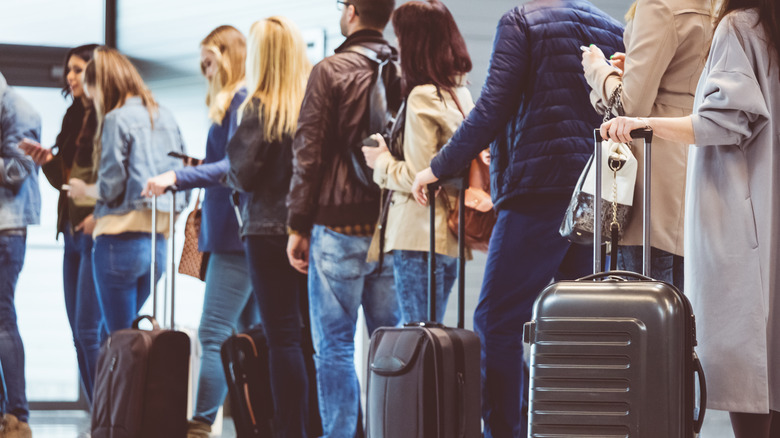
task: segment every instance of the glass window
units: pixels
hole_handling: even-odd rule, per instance
[[[104,28],[103,24],[104,2],[100,0],[61,0],[57,1],[45,0],[25,0],[4,4],[0,19],[0,42],[7,44],[36,45],[67,47],[73,47],[88,43],[98,43],[104,40],[103,32]]]

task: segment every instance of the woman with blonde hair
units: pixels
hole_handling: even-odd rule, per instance
[[[626,53],[612,54],[613,66],[607,63],[601,50],[593,44],[582,56],[585,78],[592,88],[591,100],[596,108],[604,114],[611,99],[618,99],[623,104],[617,107],[616,114],[636,117],[659,116],[682,116],[691,113],[697,83],[703,69],[713,31],[711,0],[636,0],[629,9],[624,37]],[[664,139],[655,139],[653,151],[652,176],[651,252],[652,268],[651,277],[671,283],[683,291],[684,239],[683,233],[687,150],[680,144]],[[640,147],[632,149],[639,163],[632,217],[626,228],[618,250],[618,268],[642,273],[642,207],[644,150]]]
[[[96,221],[94,232],[93,266],[98,299],[110,332],[129,327],[150,294],[151,268],[151,230],[152,220],[151,201],[141,196],[146,179],[156,171],[181,168],[181,161],[168,156],[168,152],[185,153],[185,147],[177,124],[169,111],[158,105],[136,69],[126,57],[114,49],[102,46],[95,49],[94,58],[86,65],[84,81],[88,95],[92,97],[98,118],[98,126],[93,153],[97,176],[96,185],[88,185],[82,180],[71,177],[69,196],[77,200],[87,197],[96,198],[94,213]],[[164,273],[166,248],[164,235],[168,233],[168,214],[183,211],[188,201],[187,196],[178,196],[176,205],[172,205],[170,196],[157,200],[160,212],[157,222],[156,262],[155,281]]]
[[[302,348],[302,336],[299,306],[306,293],[306,277],[291,267],[286,254],[287,233],[285,225],[287,214],[285,202],[292,174],[292,142],[311,66],[306,55],[306,47],[300,32],[287,18],[275,16],[254,23],[250,29],[247,59],[247,85],[249,96],[243,105],[241,125],[226,149],[230,164],[228,184],[243,193],[241,204],[243,223],[241,230],[253,284],[268,342],[272,393],[274,404],[274,436],[279,437],[306,437],[308,425],[308,381]]]
[[[206,156],[202,164],[163,173],[147,180],[145,195],[162,194],[167,186],[175,185],[180,189],[205,188],[202,206],[200,235],[198,242],[199,250],[209,254],[207,263],[203,309],[198,333],[203,349],[195,410],[189,427],[188,438],[206,438],[228,391],[222,368],[220,354],[221,345],[234,331],[258,322],[259,312],[254,298],[236,217],[231,206],[231,190],[221,184],[228,169],[226,147],[238,127],[239,106],[246,99],[245,76],[246,42],[244,35],[233,26],[223,25],[214,29],[201,42],[201,71],[208,82],[206,102],[211,123],[206,144]]]

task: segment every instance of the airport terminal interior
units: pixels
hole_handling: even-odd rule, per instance
[[[190,154],[196,157],[204,156],[206,135],[209,126],[204,98],[206,85],[199,68],[200,41],[213,27],[229,23],[245,33],[253,21],[273,15],[284,15],[293,20],[303,32],[312,64],[331,54],[344,39],[339,30],[339,13],[333,0],[224,0],[220,1],[192,0],[25,0],[4,2],[0,16],[0,69],[9,81],[42,115],[42,145],[52,145],[69,102],[61,94],[61,59],[68,48],[87,43],[112,44],[129,57],[138,68],[159,102],[172,111],[181,129]],[[62,240],[55,240],[57,192],[42,181],[42,218],[40,226],[29,227],[26,262],[17,287],[16,308],[27,357],[26,376],[32,412],[30,421],[35,438],[77,438],[87,430],[86,402],[80,391],[78,368],[62,296]],[[505,12],[524,2],[516,0],[443,0],[452,12],[465,38],[475,67],[469,77],[469,87],[476,101],[485,78],[497,22]],[[200,319],[204,283],[190,277],[177,276],[176,322],[183,329],[195,334]],[[481,252],[466,266],[466,326],[470,327],[481,283],[485,257]],[[727,414],[708,410],[702,437],[707,438],[733,438]],[[594,4],[622,22],[631,0],[591,0]],[[355,360],[359,370],[365,370],[367,336],[358,334]],[[230,418],[226,416],[211,436],[236,437]],[[451,298],[444,322],[453,323],[455,316],[455,300]],[[389,27],[385,34],[390,42],[395,39]]]

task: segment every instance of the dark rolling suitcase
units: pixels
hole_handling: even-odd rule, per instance
[[[619,271],[601,272],[600,233],[594,233],[594,275],[575,281],[563,281],[551,285],[542,292],[534,305],[533,320],[525,325],[524,338],[530,345],[530,382],[529,437],[580,437],[687,438],[697,436],[703,421],[706,399],[704,375],[694,349],[696,342],[695,322],[692,308],[686,297],[672,285],[634,273]],[[634,138],[645,138],[644,273],[650,273],[649,243],[650,153],[652,131],[634,131]],[[596,180],[600,182],[600,132],[595,130],[597,174]],[[697,375],[701,392],[700,408],[697,417],[695,389]],[[596,202],[601,203],[601,184],[596,184]],[[600,229],[600,216],[596,215],[595,229]],[[601,211],[597,203],[594,211]]]
[[[269,359],[267,342],[262,325],[257,325],[239,334],[233,335],[224,342],[221,348],[221,356],[227,383],[232,416],[238,438],[261,438],[273,436],[273,422],[274,412],[269,369]],[[322,433],[318,404],[316,385],[316,372],[314,362],[314,352],[309,325],[304,323],[302,341],[302,346],[309,382],[309,436],[318,436]],[[308,310],[301,308],[302,317],[308,318]]]
[[[133,328],[120,330],[111,334],[100,349],[94,394],[91,437],[96,438],[185,438],[187,431],[187,403],[189,372],[190,340],[186,333],[159,328],[156,318],[157,288],[152,272],[152,295],[155,316],[142,316],[133,321]],[[145,319],[150,320],[154,328],[150,331],[139,329],[139,323]],[[153,229],[156,222],[156,197],[153,201]],[[152,254],[156,251],[156,236],[152,233]],[[173,278],[171,279],[171,303],[175,301]],[[170,235],[174,233],[174,215],[171,214]],[[172,304],[170,328],[174,326],[173,308]],[[153,255],[151,268],[155,270],[155,259]],[[176,273],[172,265],[169,272]],[[173,248],[170,255],[173,261]]]
[[[464,271],[465,265],[464,228],[464,180],[458,178],[457,185],[461,190],[460,197],[458,288],[458,328],[449,328],[435,322],[421,322],[411,323],[402,328],[381,327],[372,336],[369,348],[366,419],[368,438],[475,438],[481,436],[480,402],[481,398],[480,363],[480,342],[477,334],[464,329]],[[431,247],[429,261],[429,321],[435,321],[435,277],[432,273],[435,265],[435,233],[431,233]],[[430,186],[430,229],[435,230],[435,187]]]

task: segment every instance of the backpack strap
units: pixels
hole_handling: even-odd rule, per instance
[[[378,65],[376,79],[369,92],[369,134],[378,133],[385,133],[393,122],[392,118],[387,116],[388,110],[388,106],[386,92],[386,87],[383,79],[385,67],[391,62],[390,58],[382,59],[377,52],[367,47],[359,45],[354,45],[346,48],[345,51],[359,54]]]

